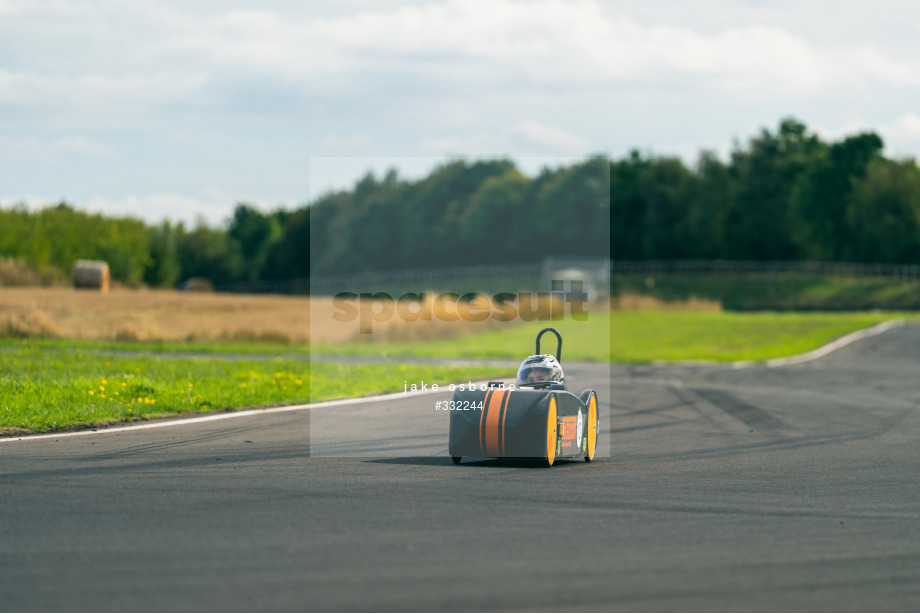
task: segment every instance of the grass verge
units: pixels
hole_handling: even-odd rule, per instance
[[[726,309],[735,310],[831,311],[854,310],[910,310],[920,308],[920,281],[877,277],[853,277],[792,272],[771,273],[717,274],[663,273],[652,275],[615,275],[612,280],[612,295],[643,294],[664,301],[677,301],[695,298],[717,301]]]
[[[622,362],[679,361],[690,360],[731,361],[751,360],[758,361],[801,354],[816,349],[841,336],[885,321],[907,317],[897,313],[787,313],[765,312],[637,312],[618,312],[613,319],[611,360]]]
[[[71,350],[76,347],[82,350],[147,353],[154,354],[217,354],[246,356],[258,354],[276,356],[309,356],[311,347],[307,344],[275,342],[218,340],[206,341],[177,341],[167,340],[145,341],[128,341],[52,338],[37,338],[33,337],[26,340],[33,348]],[[0,348],[21,346],[24,340],[19,337],[0,337]]]
[[[806,313],[683,311],[617,311],[606,314],[592,314],[586,322],[574,322],[570,320],[533,322],[509,329],[487,332],[456,339],[415,343],[350,343],[333,346],[317,345],[312,350],[317,354],[378,355],[432,357],[497,358],[520,359],[533,351],[535,334],[546,325],[556,327],[564,337],[562,360],[632,362],[695,360],[729,361],[744,360],[763,360],[794,355],[813,350],[848,333],[896,318],[915,317],[900,313],[861,312],[857,313]],[[555,339],[544,336],[544,352],[555,351]]]
[[[404,382],[436,381],[446,383],[506,374],[507,369],[439,367],[426,365],[358,365],[315,363],[311,365],[302,361],[238,361],[93,354],[80,351],[49,352],[20,341],[19,346],[6,346],[0,353],[0,434],[63,430],[188,413],[298,403],[403,390]]]

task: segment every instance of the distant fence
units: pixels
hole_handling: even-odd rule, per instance
[[[540,262],[410,269],[321,276],[282,280],[259,280],[221,284],[215,289],[224,292],[284,294],[304,295],[309,294],[327,295],[345,291],[378,291],[399,292],[448,291],[462,293],[476,291],[550,291],[553,278],[582,281],[592,300],[606,298],[609,288],[610,262],[605,258],[595,259],[579,257],[548,256]]]
[[[320,294],[356,289],[397,288],[412,288],[416,290],[422,290],[439,287],[465,285],[511,279],[539,278],[541,270],[541,263],[507,264],[446,267],[423,269],[410,269],[330,276],[315,276],[311,284],[313,293]]]
[[[618,260],[612,261],[548,257],[542,262],[412,269],[320,276],[281,280],[258,280],[223,284],[216,287],[217,291],[228,292],[305,295],[312,293],[322,295],[344,291],[372,291],[404,288],[419,291],[448,288],[459,292],[465,287],[476,288],[486,284],[506,283],[511,280],[520,285],[544,285],[560,270],[580,269],[590,274],[598,291],[598,298],[604,298],[610,275],[701,274],[742,274],[799,273],[832,276],[887,277],[905,280],[920,280],[920,264],[850,263],[842,262],[793,261],[693,260]]]
[[[889,277],[908,280],[920,279],[920,264],[857,263],[812,261],[752,261],[730,260],[650,260],[634,261],[618,260],[611,263],[611,274],[733,274],[752,273],[804,273],[833,276],[868,276]]]
[[[221,284],[216,290],[227,292],[292,294],[326,294],[344,291],[373,291],[385,289],[406,287],[421,291],[434,287],[443,287],[450,284],[458,285],[513,279],[540,279],[542,263],[530,263],[409,269],[392,271],[381,271],[350,274],[321,276],[284,280],[262,280]]]

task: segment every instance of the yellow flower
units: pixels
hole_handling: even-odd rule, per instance
[[[89,393],[90,395],[94,395],[96,393],[92,390],[90,390]]]

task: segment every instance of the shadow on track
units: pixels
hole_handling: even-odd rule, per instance
[[[465,467],[514,468],[534,468],[543,469],[547,468],[545,460],[536,458],[512,458],[492,459],[462,460],[461,465]],[[361,462],[396,465],[435,466],[453,466],[454,464],[450,457],[405,457],[369,459]],[[580,460],[559,459],[553,467],[574,464],[585,464]]]

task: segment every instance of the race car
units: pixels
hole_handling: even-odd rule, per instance
[[[594,457],[598,432],[597,396],[594,390],[585,390],[578,396],[567,390],[561,363],[562,335],[554,328],[543,328],[536,337],[536,354],[525,359],[518,370],[515,384],[506,385],[502,382],[491,382],[482,385],[455,389],[450,405],[449,453],[454,463],[459,463],[463,457],[525,457],[543,459],[547,466],[552,466],[556,459],[584,458],[589,463]],[[558,340],[556,355],[540,353],[540,341],[543,333],[552,332]]]

